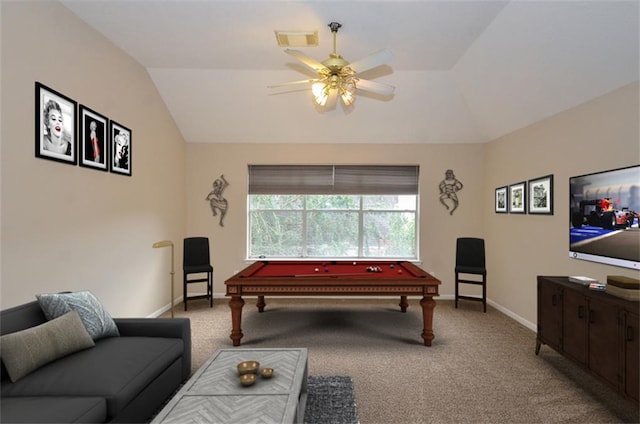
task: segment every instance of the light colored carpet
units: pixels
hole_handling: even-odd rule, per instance
[[[543,345],[539,356],[535,355],[535,333],[491,307],[483,314],[480,303],[462,301],[459,309],[455,309],[452,301],[437,300],[434,318],[435,338],[431,347],[423,347],[421,310],[417,299],[411,299],[408,313],[400,313],[397,299],[268,299],[265,313],[258,313],[253,299],[246,299],[242,323],[244,336],[241,347],[305,347],[309,349],[309,375],[347,375],[352,377],[361,424],[377,423],[640,423],[639,406],[623,398],[548,347]],[[184,313],[182,304],[176,306],[176,316],[191,318],[193,346],[193,370],[197,369],[216,349],[232,347],[230,338],[230,312],[225,299],[219,299],[210,309],[206,300],[189,302],[189,312]]]

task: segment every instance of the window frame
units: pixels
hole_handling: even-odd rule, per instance
[[[273,259],[318,259],[322,260],[343,259],[374,260],[378,259],[419,261],[419,228],[420,218],[419,207],[420,199],[418,187],[419,166],[415,165],[406,166],[400,165],[349,165],[346,171],[352,173],[341,179],[349,183],[341,186],[336,174],[336,168],[343,165],[249,165],[249,188],[247,196],[247,242],[246,257],[251,260],[268,258]],[[308,230],[311,213],[357,213],[357,256],[309,256],[309,237]],[[299,255],[293,256],[269,256],[261,254],[252,254],[252,230],[254,213],[274,211],[300,214],[300,226],[302,233],[300,238]],[[364,256],[366,233],[366,216],[377,214],[413,214],[413,255],[397,256]],[[252,199],[253,195],[301,195],[301,207],[293,209],[252,208]],[[358,208],[327,209],[309,208],[309,196],[313,195],[349,195],[358,197]],[[365,208],[366,197],[371,195],[386,196],[413,196],[413,209]],[[332,186],[329,190],[325,179],[324,184],[316,184],[317,181],[311,178],[309,186],[291,188],[296,184],[288,184],[294,180],[305,180],[304,176],[300,176],[294,172],[309,170],[313,173],[325,173],[328,167],[332,170]],[[275,177],[274,189],[267,184],[258,184],[259,189],[255,191],[256,183],[252,167],[269,167],[265,170],[270,174],[267,178]],[[375,184],[358,174],[362,169],[366,173],[381,170],[382,180],[377,180]],[[364,186],[366,191],[374,191],[369,193],[357,193],[350,191]],[[398,174],[406,171],[414,173],[408,177]],[[292,171],[294,176],[282,176]],[[283,175],[277,174],[281,170],[285,170]],[[269,191],[286,191],[281,193],[274,193]],[[279,183],[284,183],[285,187],[283,190]],[[397,184],[399,180],[403,185]]]

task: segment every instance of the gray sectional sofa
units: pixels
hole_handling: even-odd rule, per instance
[[[190,320],[183,318],[177,319],[114,318],[119,336],[100,338],[91,346],[66,355],[45,364],[17,379],[9,373],[3,356],[1,370],[0,423],[28,422],[83,423],[122,422],[134,423],[147,421],[183,382],[187,380],[191,371],[191,339]],[[48,321],[39,303],[36,301],[0,311],[0,331],[2,336],[28,329],[39,328]],[[0,346],[0,355],[8,355]]]

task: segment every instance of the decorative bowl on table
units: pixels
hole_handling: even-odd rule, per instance
[[[257,379],[257,375],[252,373],[247,373],[249,374],[244,374],[240,375],[239,380],[240,378],[240,383],[244,386],[250,386],[255,383]]]
[[[272,377],[274,373],[274,369],[272,368],[264,368],[260,370],[260,375],[264,378],[270,378]]]
[[[257,374],[260,364],[258,361],[252,360],[248,360],[250,361],[244,361],[238,364],[237,367],[238,372],[240,376],[247,374]]]

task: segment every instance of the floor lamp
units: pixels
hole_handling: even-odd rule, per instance
[[[171,247],[171,273],[170,271],[171,279],[171,300],[170,298],[171,306],[171,318],[174,318],[174,310],[173,306],[174,302],[174,246],[172,241],[168,240],[165,240],[154,243],[152,247],[155,248]]]

